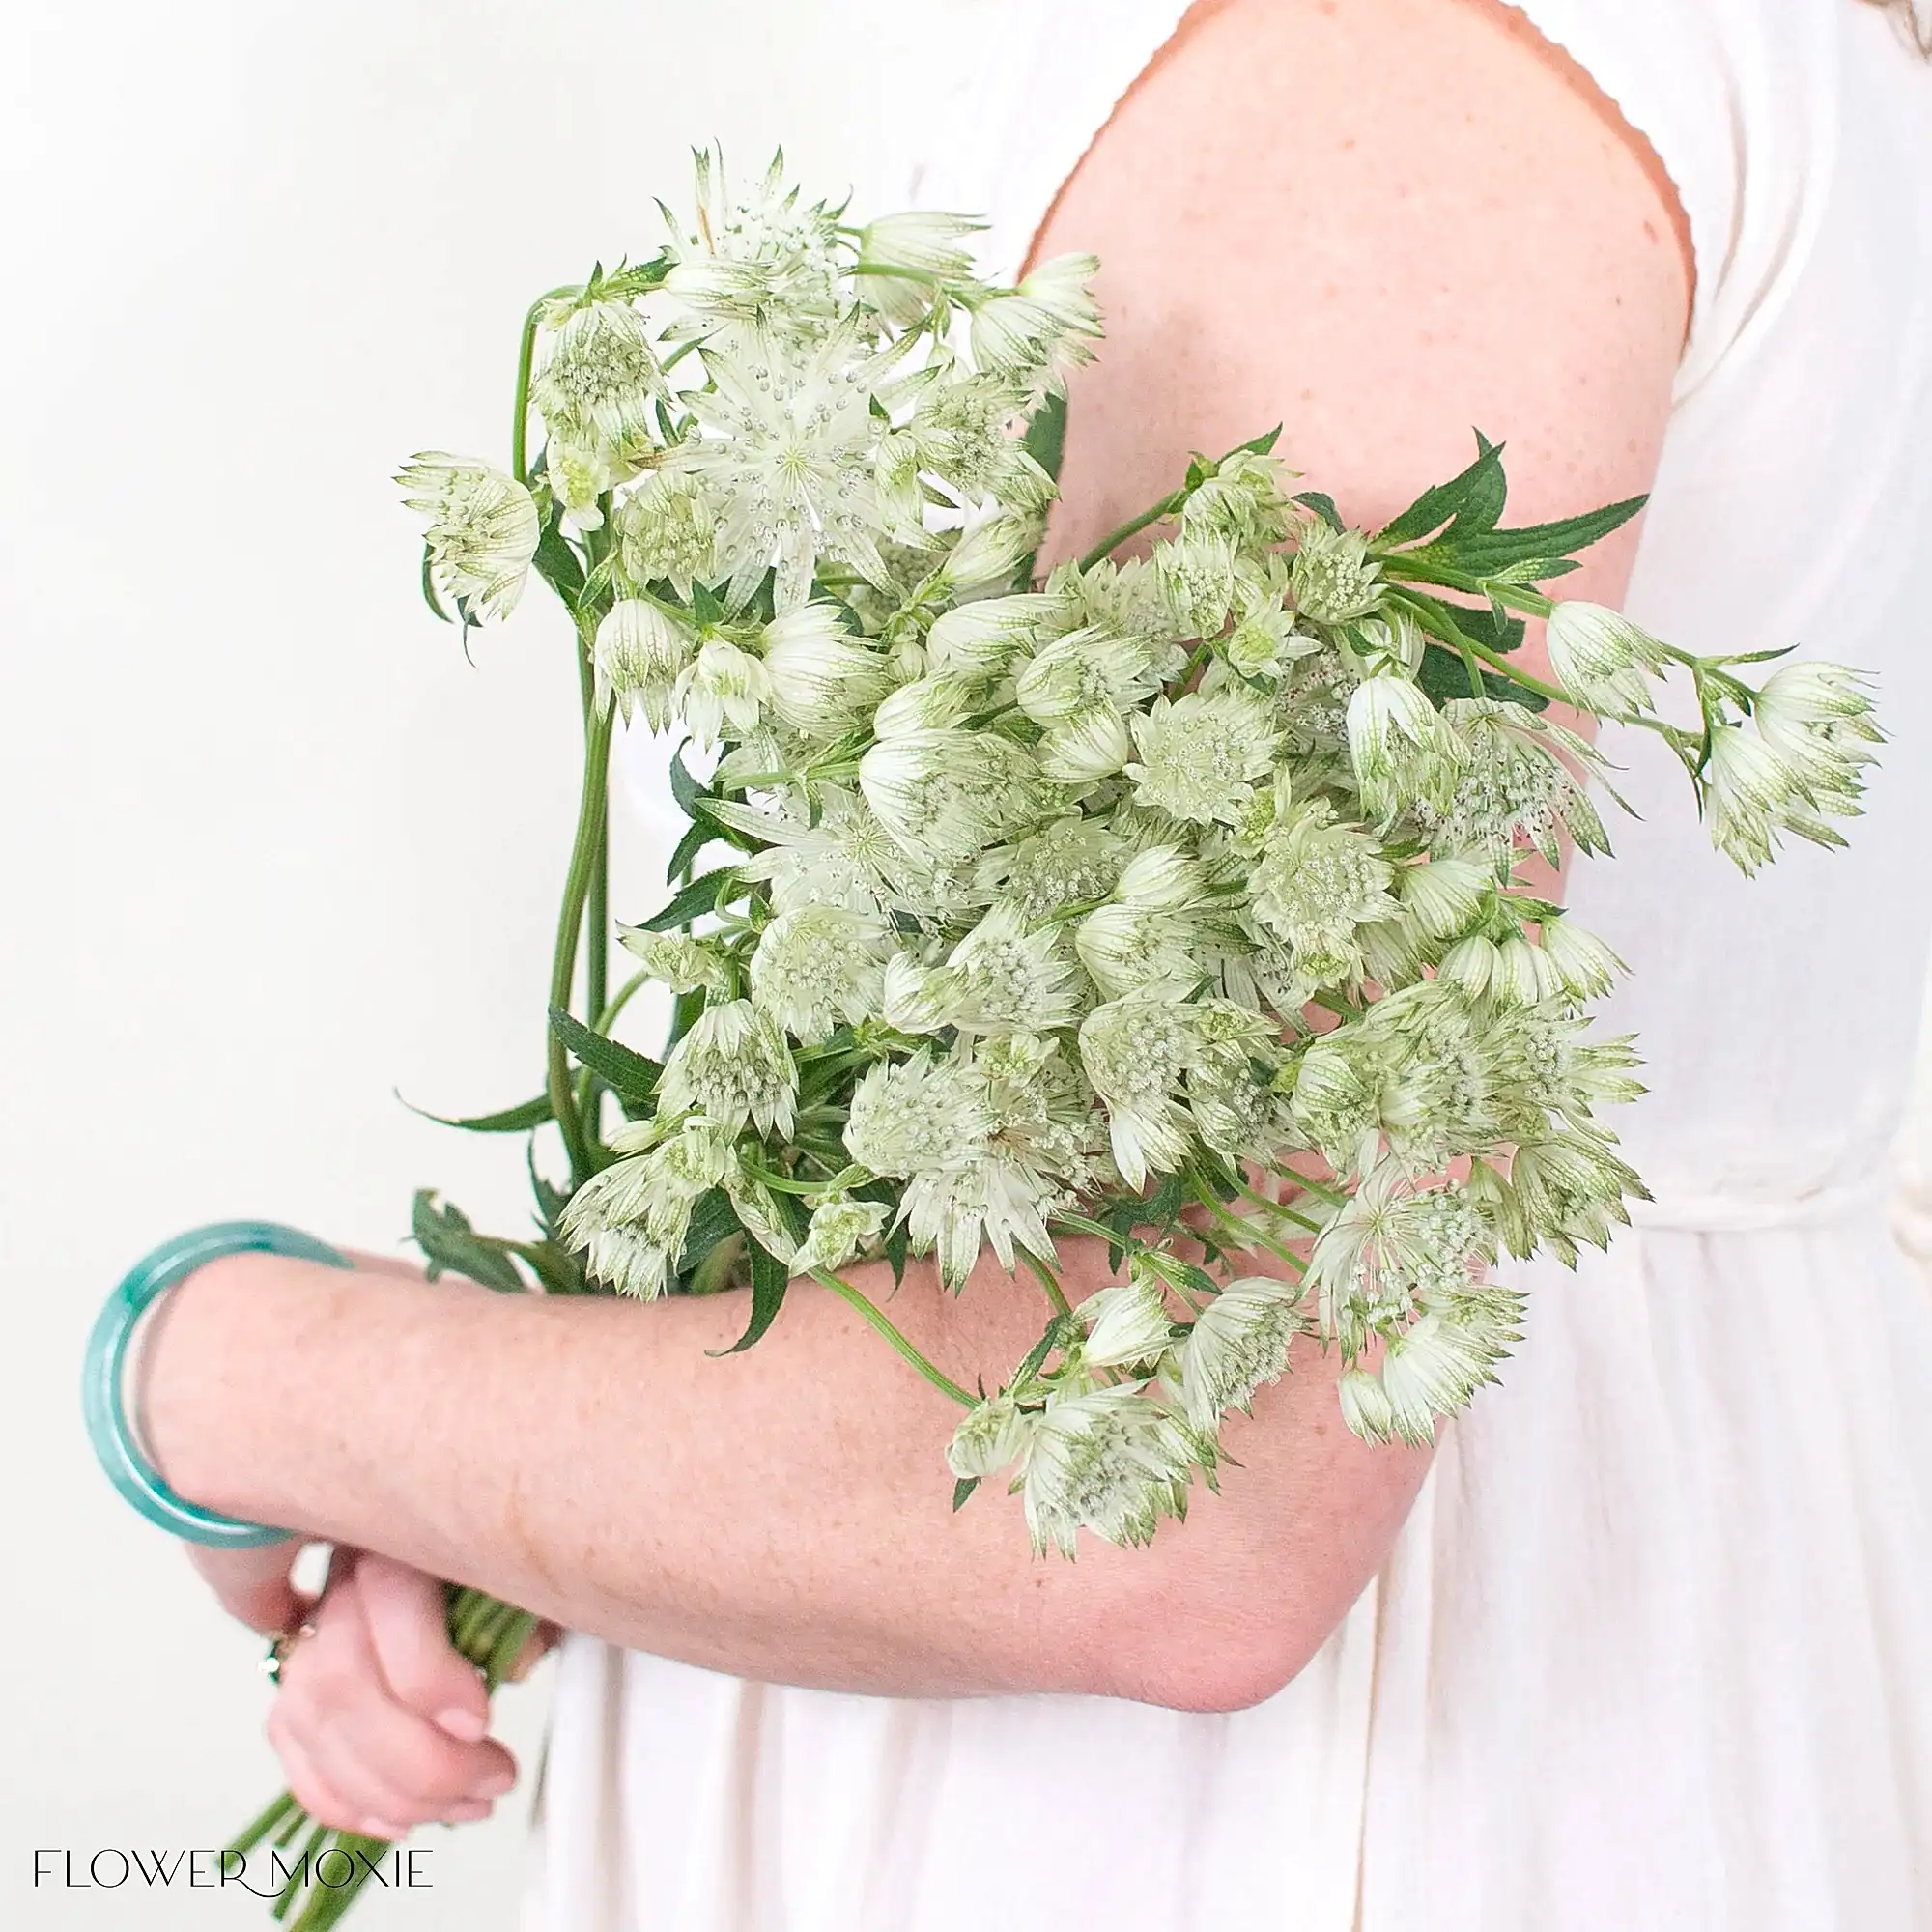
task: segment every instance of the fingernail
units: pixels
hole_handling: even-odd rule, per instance
[[[508,1792],[514,1786],[515,1778],[512,1773],[499,1770],[491,1773],[477,1782],[473,1788],[479,1798],[494,1800]]]
[[[434,1721],[449,1735],[462,1741],[472,1743],[480,1741],[487,1733],[488,1718],[469,1709],[451,1708],[438,1714]]]
[[[480,1821],[490,1815],[491,1806],[486,1803],[462,1801],[448,1804],[444,1815],[446,1823],[456,1823]]]
[[[372,1817],[363,1820],[359,1829],[363,1835],[387,1841],[400,1840],[406,1836],[409,1828],[381,1818]]]

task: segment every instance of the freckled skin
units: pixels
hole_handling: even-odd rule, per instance
[[[1029,1559],[1016,1505],[989,1485],[956,1517],[940,1457],[958,1410],[898,1365],[836,1297],[796,1286],[770,1336],[745,1355],[712,1359],[745,1325],[741,1294],[639,1306],[528,1300],[240,1257],[185,1283],[152,1352],[149,1419],[157,1456],[186,1494],[234,1513],[286,1522],[492,1589],[571,1628],[750,1677],[911,1695],[1072,1690],[1223,1710],[1270,1694],[1319,1648],[1384,1557],[1427,1466],[1420,1453],[1367,1447],[1337,1425],[1332,1362],[1313,1354],[1225,1432],[1237,1469],[1147,1551],[1084,1550],[1077,1564]],[[1193,450],[1220,451],[1282,420],[1282,452],[1354,521],[1375,525],[1468,461],[1471,424],[1508,441],[1512,522],[1568,515],[1649,486],[1688,312],[1681,218],[1648,152],[1575,71],[1492,0],[1218,0],[1199,8],[1103,131],[1049,215],[1037,251],[1095,250],[1110,330],[1098,362],[1076,379],[1053,555],[1073,554],[1168,489]],[[913,1268],[893,1316],[955,1380],[997,1383],[1038,1334],[1043,1303],[984,1262],[957,1298]],[[1563,582],[1569,594],[1618,601],[1635,540],[1627,526]],[[1077,1251],[1068,1291],[1097,1287],[1105,1259]],[[866,1293],[889,1295],[889,1272],[855,1270]]]

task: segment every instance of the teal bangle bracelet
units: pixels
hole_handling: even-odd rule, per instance
[[[103,1469],[122,1496],[146,1518],[182,1540],[226,1548],[257,1548],[287,1539],[289,1530],[243,1521],[200,1507],[172,1492],[140,1449],[126,1411],[123,1391],[128,1350],[139,1321],[159,1295],[200,1266],[228,1255],[246,1252],[268,1253],[348,1268],[352,1262],[326,1243],[292,1228],[266,1222],[241,1221],[213,1224],[179,1236],[149,1253],[124,1277],[104,1306],[90,1335],[83,1367],[82,1407],[89,1435]]]

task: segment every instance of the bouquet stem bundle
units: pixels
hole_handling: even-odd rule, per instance
[[[1836,844],[1878,737],[1861,680],[1831,664],[1786,663],[1754,687],[1740,670],[1781,651],[1701,658],[1543,586],[1641,508],[1641,499],[1511,528],[1499,444],[1378,530],[1356,529],[1274,456],[1274,432],[1190,467],[1173,491],[1069,564],[1037,570],[1065,429],[1065,383],[1101,335],[1085,256],[1047,262],[1010,289],[975,275],[961,216],[909,213],[856,227],[770,176],[742,200],[700,155],[696,213],[655,257],[540,298],[520,339],[509,469],[430,451],[400,478],[428,526],[422,584],[433,609],[469,628],[508,615],[534,571],[571,615],[584,772],[556,930],[542,1092],[521,1105],[449,1125],[533,1137],[534,1238],[491,1236],[425,1190],[413,1225],[429,1264],[509,1293],[749,1292],[741,1350],[765,1335],[798,1279],[839,1296],[962,1413],[949,1455],[955,1508],[990,1478],[1020,1493],[1035,1550],[1073,1554],[1081,1533],[1138,1545],[1219,1478],[1222,1423],[1309,1348],[1340,1351],[1342,1414],[1366,1438],[1424,1442],[1494,1374],[1520,1330],[1522,1296],[1485,1278],[1499,1258],[1605,1244],[1640,1186],[1597,1110],[1638,1094],[1629,1040],[1592,1037],[1587,1013],[1621,963],[1547,895],[1565,848],[1608,850],[1589,787],[1605,761],[1549,704],[1656,733],[1682,763],[1718,846],[1750,872],[1785,835]],[[1040,1338],[996,1391],[959,1387],[843,1271],[931,1254],[947,1290],[1007,1293],[1000,1270],[1042,1295]],[[683,739],[668,769],[689,828],[669,860],[667,903],[618,936],[637,967],[610,989],[608,776],[617,721]],[[530,1629],[523,1611],[453,1590],[451,1637],[496,1682]],[[661,1058],[614,1037],[631,999],[655,983],[672,1002]],[[247,1838],[293,1844],[307,1821],[282,1799]],[[1528,619],[1546,619],[1551,679],[1520,663]],[[347,1898],[309,1888],[298,1925],[331,1924]],[[568,1177],[545,1179],[533,1136],[554,1127]]]

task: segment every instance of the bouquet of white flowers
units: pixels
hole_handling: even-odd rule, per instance
[[[1718,846],[1750,872],[1784,833],[1835,844],[1879,735],[1861,678],[1833,665],[1789,663],[1753,689],[1736,658],[1694,657],[1607,610],[1541,592],[1642,500],[1509,529],[1499,444],[1378,530],[1355,529],[1272,454],[1273,434],[1190,469],[1171,495],[1042,580],[1033,568],[1058,469],[1065,380],[1101,335],[1087,256],[1049,260],[1010,289],[975,278],[964,217],[913,212],[856,226],[770,175],[742,202],[700,155],[696,215],[654,257],[542,298],[522,333],[509,471],[438,453],[412,458],[400,480],[428,525],[424,590],[466,627],[508,616],[534,567],[573,620],[585,770],[551,983],[548,1076],[541,1097],[461,1127],[559,1136],[568,1184],[537,1175],[538,1238],[494,1238],[425,1192],[414,1224],[429,1263],[501,1290],[653,1295],[750,1286],[745,1349],[767,1332],[795,1278],[838,1293],[963,1411],[949,1454],[956,1507],[989,1478],[1020,1492],[1036,1551],[1145,1541],[1216,1477],[1221,1424],[1305,1349],[1339,1351],[1343,1417],[1362,1436],[1423,1443],[1496,1372],[1523,1320],[1520,1293],[1483,1279],[1497,1257],[1604,1244],[1640,1186],[1597,1110],[1639,1094],[1628,1038],[1593,1039],[1585,1011],[1620,968],[1521,868],[1607,845],[1588,786],[1604,765],[1588,739],[1546,714],[1550,700],[1659,733],[1680,756]],[[992,1394],[952,1383],[839,1270],[934,1253],[946,1288],[1016,1293],[980,1264],[984,1250],[1041,1297],[1039,1340]],[[638,970],[607,986],[606,771],[616,718],[682,740],[668,775],[691,826],[670,861],[669,902],[619,934]],[[459,1590],[451,1629],[467,1653],[499,1675],[530,1620]],[[661,1059],[612,1037],[628,1002],[653,981],[675,998]],[[1074,1303],[1063,1291],[1058,1236],[1106,1241],[1117,1280]],[[1547,619],[1553,685],[1519,668],[1525,615]],[[301,1925],[332,1923],[346,1891],[311,1886]],[[1666,673],[1689,683],[1688,724],[1655,712]],[[302,1814],[284,1799],[254,1829],[289,1840]]]

